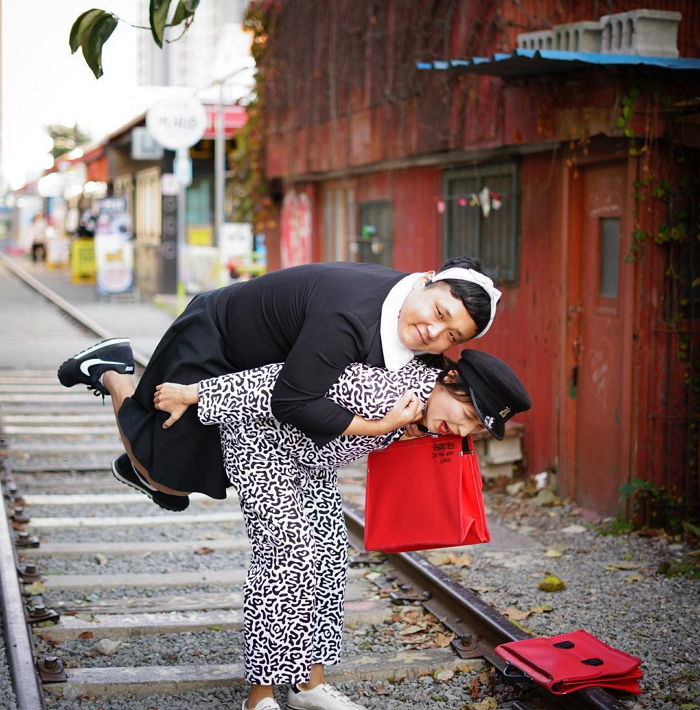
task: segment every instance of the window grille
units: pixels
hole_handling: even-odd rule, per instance
[[[494,278],[505,281],[517,281],[517,250],[519,230],[518,203],[518,179],[517,166],[513,163],[501,163],[448,172],[445,177],[444,197],[438,204],[438,212],[444,215],[444,241],[447,257],[463,255],[479,257],[487,270]]]

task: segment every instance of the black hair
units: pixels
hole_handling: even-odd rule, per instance
[[[449,286],[451,295],[462,302],[470,316],[474,321],[477,329],[475,335],[479,334],[488,324],[491,316],[491,302],[489,294],[478,284],[450,278],[438,281],[431,281],[426,284],[427,289],[443,282]],[[472,269],[481,273],[485,273],[482,263],[478,258],[462,256],[448,258],[438,269],[437,274],[450,268],[457,268]]]
[[[432,354],[422,354],[417,358],[429,367],[441,370],[438,376],[437,383],[443,386],[451,396],[465,403],[472,404],[472,400],[467,382],[464,379],[458,367],[456,362],[441,354],[436,355]]]

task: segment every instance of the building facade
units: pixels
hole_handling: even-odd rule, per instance
[[[612,27],[606,51],[601,7],[611,16],[638,9],[634,2],[584,0],[575,4],[538,0],[516,3],[443,0],[434,3],[304,2],[293,0],[258,5],[266,17],[267,49],[262,62],[266,84],[263,111],[266,176],[271,185],[283,184],[278,221],[267,223],[268,257],[272,266],[336,259],[373,261],[409,271],[436,267],[445,257],[463,253],[479,256],[504,292],[496,327],[476,345],[506,359],[529,386],[534,408],[522,417],[528,472],[553,471],[560,492],[602,515],[631,512],[619,487],[651,490],[652,507],[666,500],[681,516],[698,516],[698,348],[697,228],[699,131],[696,91],[700,65],[684,65],[679,58],[699,58],[700,6],[686,0],[648,2],[644,7],[680,15],[674,38],[676,57],[644,44],[622,50],[635,36],[637,14]],[[584,56],[571,43],[561,56],[512,55],[524,33],[563,31],[562,26],[585,21],[599,24],[596,49]],[[635,51],[636,61],[619,59]]]

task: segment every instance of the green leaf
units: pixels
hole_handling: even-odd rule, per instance
[[[171,0],[150,0],[149,11],[149,21],[153,38],[158,47],[162,49],[168,11]]]
[[[111,35],[118,23],[118,18],[110,13],[104,12],[102,16],[93,21],[89,32],[84,33],[81,44],[85,60],[97,79],[101,77],[103,73],[102,68],[102,49],[105,42]]]
[[[104,14],[104,11],[99,9],[91,9],[81,14],[74,22],[71,28],[69,42],[71,53],[75,53],[81,45],[83,35],[93,22],[99,15]]]
[[[634,136],[634,132],[632,128],[628,126],[626,126],[623,131],[625,136],[629,138],[633,137]]]
[[[174,15],[170,23],[171,27],[179,24],[190,17],[194,15],[196,9],[199,4],[199,0],[179,0],[179,2]]]

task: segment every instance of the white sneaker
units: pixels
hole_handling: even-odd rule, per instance
[[[248,708],[247,701],[243,701],[242,710],[282,710],[278,704],[274,699],[270,698],[264,698],[256,704],[253,708]]]
[[[345,695],[332,686],[324,683],[316,686],[310,690],[304,690],[295,685],[290,686],[287,702],[288,708],[292,710],[366,710],[366,708],[353,702]]]

